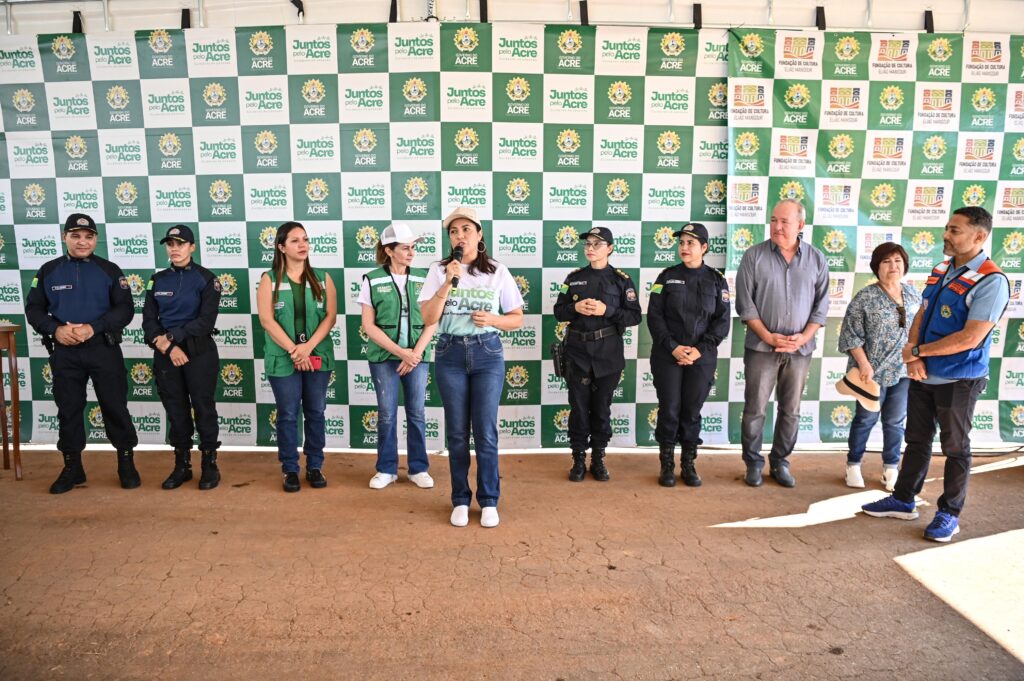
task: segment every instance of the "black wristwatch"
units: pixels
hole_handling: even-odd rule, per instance
[[[919,345],[914,345],[911,350],[911,354],[915,357],[920,357],[919,352]]]

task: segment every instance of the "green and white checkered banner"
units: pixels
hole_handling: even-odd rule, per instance
[[[826,254],[831,273],[829,320],[819,337],[801,413],[800,441],[845,442],[853,414],[853,403],[837,393],[833,385],[845,372],[847,359],[837,351],[838,328],[852,295],[874,279],[869,266],[871,252],[880,242],[901,242],[911,257],[909,280],[922,289],[930,268],[942,259],[942,230],[951,211],[961,206],[983,206],[994,215],[994,229],[986,250],[1010,277],[1011,299],[1007,313],[994,332],[990,381],[976,408],[972,440],[1024,441],[1024,309],[1021,298],[1024,240],[1024,37],[986,34],[879,34],[848,32],[795,32],[734,28],[730,33],[728,87],[729,142],[727,275],[733,277],[745,249],[767,237],[766,221],[775,202],[786,197],[802,201],[808,213],[805,237]],[[742,329],[734,323],[727,390],[732,401],[743,398]],[[733,429],[737,404],[731,401],[730,424]]]
[[[555,377],[545,349],[562,332],[551,313],[558,286],[583,260],[579,236],[595,224],[609,225],[617,237],[613,265],[627,270],[644,289],[677,257],[672,231],[688,219],[705,221],[714,237],[711,264],[726,264],[726,32],[614,27],[411,23],[202,29],[0,38],[0,319],[23,324],[25,290],[38,266],[63,252],[59,225],[70,211],[90,212],[100,224],[100,254],[119,264],[129,277],[138,308],[123,345],[130,386],[130,408],[143,442],[164,443],[167,428],[153,380],[152,351],[142,343],[141,312],[145,281],[168,262],[158,240],[170,224],[188,223],[198,234],[197,260],[220,275],[223,292],[217,336],[222,360],[217,390],[223,442],[235,445],[274,445],[275,404],[262,367],[263,337],[255,310],[255,286],[272,259],[274,229],[286,219],[303,221],[313,241],[312,263],[329,271],[340,289],[339,323],[332,333],[340,362],[329,392],[328,446],[374,448],[377,414],[356,297],[361,275],[371,267],[378,234],[391,220],[403,220],[427,238],[416,263],[423,267],[448,252],[439,219],[455,205],[471,205],[480,211],[490,252],[512,269],[527,302],[524,328],[503,335],[508,366],[499,423],[502,448],[566,445],[567,402],[564,383]],[[614,444],[650,443],[657,403],[647,358],[651,339],[644,325],[627,334],[628,363],[613,408]],[[57,427],[50,369],[38,337],[30,329],[18,336],[23,439],[54,443]],[[705,410],[708,442],[726,442],[736,429],[725,371]],[[443,447],[445,423],[435,380],[427,394],[427,437],[431,448]],[[86,415],[90,441],[106,441],[92,390]]]
[[[157,241],[171,223],[186,223],[198,234],[197,260],[219,274],[223,290],[218,339],[222,359],[217,391],[224,443],[274,445],[275,403],[262,369],[262,335],[255,309],[255,286],[271,260],[274,229],[286,219],[303,221],[313,241],[312,263],[329,271],[339,287],[339,323],[332,333],[340,362],[329,392],[328,445],[373,449],[377,416],[356,295],[380,231],[392,220],[403,220],[426,238],[416,264],[424,267],[448,251],[439,219],[457,204],[478,208],[490,251],[512,269],[527,302],[524,328],[504,335],[507,371],[498,424],[503,448],[565,446],[568,410],[564,383],[553,375],[545,348],[565,331],[551,314],[559,283],[583,260],[578,237],[594,224],[609,225],[617,239],[612,264],[629,272],[645,294],[661,269],[677,261],[673,231],[687,220],[703,221],[713,237],[708,262],[733,274],[744,248],[765,237],[766,210],[780,196],[802,197],[809,209],[809,237],[830,256],[833,305],[813,363],[802,418],[801,442],[844,440],[852,410],[831,387],[846,363],[835,351],[839,321],[852,293],[870,280],[867,258],[878,240],[901,239],[912,255],[912,279],[918,283],[941,254],[941,226],[953,205],[981,202],[997,216],[991,251],[1012,279],[1011,317],[997,328],[992,380],[976,414],[977,440],[1024,440],[1024,349],[1020,292],[1024,268],[1024,58],[1021,37],[807,32],[676,30],[669,28],[412,23],[277,26],[0,38],[0,319],[23,324],[25,290],[38,266],[61,253],[60,223],[69,212],[88,211],[101,223],[100,253],[122,266],[131,281],[138,311],[123,344],[130,385],[129,405],[143,442],[163,443],[167,429],[153,380],[152,351],[141,342],[141,307],[145,281],[168,261]],[[627,366],[613,404],[614,445],[652,444],[657,402],[649,365],[650,338],[645,323],[627,331]],[[23,440],[56,442],[57,428],[50,370],[38,337],[30,329],[18,335]],[[734,322],[704,414],[705,443],[738,442],[743,388],[742,327]],[[444,446],[443,412],[434,380],[427,394],[427,437],[431,449]],[[92,389],[85,417],[90,441],[106,441]]]

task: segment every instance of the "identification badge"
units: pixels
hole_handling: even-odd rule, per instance
[[[174,293],[173,291],[156,291],[152,294],[156,297],[160,296],[167,297],[171,297],[175,294]]]
[[[51,291],[55,291],[72,290],[74,285],[69,284],[65,284],[63,285],[59,285],[51,286]]]

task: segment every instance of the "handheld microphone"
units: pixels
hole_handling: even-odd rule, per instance
[[[452,252],[452,257],[453,261],[461,262],[464,254],[463,248],[460,246],[456,246]],[[458,288],[460,276],[454,276],[452,280],[452,289]]]

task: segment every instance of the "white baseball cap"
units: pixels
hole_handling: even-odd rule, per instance
[[[416,235],[408,225],[404,223],[392,223],[382,231],[380,239],[382,245],[388,245],[397,243],[406,244],[416,243],[422,240],[422,237]]]

